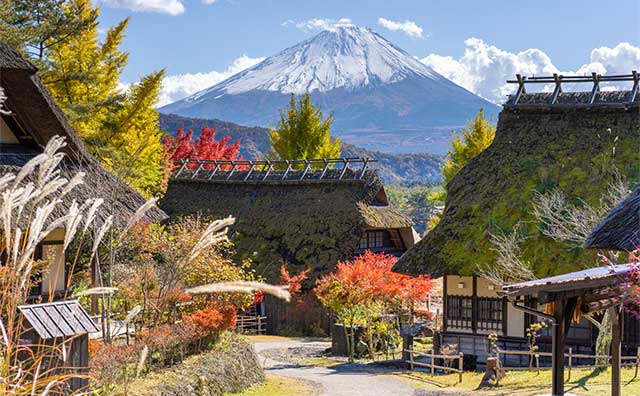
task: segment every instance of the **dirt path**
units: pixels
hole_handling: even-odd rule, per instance
[[[276,375],[304,380],[318,385],[321,389],[320,396],[414,396],[414,389],[409,384],[401,380],[384,375],[386,369],[380,368],[373,368],[367,365],[346,363],[330,367],[323,367],[304,365],[283,361],[277,357],[273,350],[303,349],[322,350],[330,347],[330,343],[324,342],[297,340],[289,341],[259,342],[253,344],[261,358],[261,362],[265,370]]]

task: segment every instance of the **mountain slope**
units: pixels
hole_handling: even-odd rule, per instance
[[[376,159],[379,161],[371,166],[379,170],[379,173],[385,183],[411,183],[436,184],[440,182],[440,167],[442,163],[442,156],[427,153],[409,154],[391,154],[368,150],[344,143],[342,155],[346,157],[367,157]],[[193,130],[195,135],[199,134],[202,127],[206,126],[218,129],[218,137],[227,135],[231,136],[233,141],[241,139],[240,154],[247,159],[264,158],[270,146],[268,129],[259,127],[246,127],[233,123],[215,119],[211,120],[185,117],[174,115],[169,115],[160,113],[161,129],[173,134],[180,127]]]
[[[322,32],[310,39],[293,46],[220,83],[160,109],[164,113],[172,113],[191,117],[224,119],[246,125],[273,126],[277,122],[279,110],[287,106],[290,94],[311,93],[313,101],[325,111],[334,113],[334,131],[349,143],[392,152],[406,152],[401,140],[408,140],[413,151],[443,152],[448,146],[450,129],[462,125],[483,106],[489,114],[497,114],[497,107],[443,77],[370,29],[351,26]],[[385,146],[378,145],[381,135],[390,135],[396,139],[385,138]]]

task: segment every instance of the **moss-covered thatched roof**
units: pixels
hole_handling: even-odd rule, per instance
[[[561,94],[559,100],[564,106],[553,108],[544,105],[515,109],[506,108],[500,113],[495,140],[486,150],[467,164],[453,179],[447,187],[448,198],[441,222],[418,243],[401,257],[394,269],[406,273],[429,273],[435,276],[446,274],[470,274],[476,272],[478,267],[492,265],[496,257],[489,240],[490,233],[511,232],[516,224],[521,223],[526,237],[522,246],[524,259],[531,262],[538,275],[542,277],[576,270],[595,264],[597,259],[595,252],[581,249],[573,249],[543,236],[532,215],[532,199],[536,192],[545,192],[557,188],[578,205],[581,199],[590,204],[597,204],[617,171],[626,176],[632,182],[640,179],[640,101],[626,107],[605,106],[589,108],[582,106],[571,107],[570,103],[585,103],[589,92]],[[611,103],[629,98],[629,92],[603,92],[598,95],[598,101]],[[544,103],[549,94],[524,94],[521,103]]]
[[[624,251],[630,252],[636,249],[640,248],[640,186],[637,186],[628,197],[609,213],[603,221],[595,228],[585,243],[585,247]]]
[[[237,219],[232,232],[239,258],[252,258],[262,273],[272,281],[280,266],[284,262],[299,269],[312,268],[314,277],[332,269],[337,261],[352,258],[358,247],[359,241],[366,228],[410,229],[412,222],[387,202],[380,179],[375,171],[367,171],[361,180],[352,180],[262,181],[233,181],[181,178],[172,180],[160,206],[170,217],[199,213],[208,217],[222,217],[232,215]]]
[[[36,74],[37,69],[16,51],[4,43],[0,42],[0,83],[8,98],[4,106],[13,114],[2,117],[9,125],[19,129],[17,137],[20,143],[11,145],[3,144],[0,153],[0,174],[15,172],[30,159],[41,151],[53,136],[59,135],[65,137],[67,146],[63,149],[66,155],[63,173],[69,177],[79,171],[86,172],[85,183],[77,187],[65,197],[65,202],[77,201],[82,203],[88,198],[100,197],[106,201],[99,216],[101,219],[113,213],[117,224],[125,224],[133,213],[146,201],[143,197],[113,174],[104,169],[90,153],[76,132],[69,124],[64,114],[54,101]],[[147,213],[147,221],[158,221],[167,217],[159,208],[154,208]]]

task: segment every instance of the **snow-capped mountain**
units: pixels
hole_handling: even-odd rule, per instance
[[[462,125],[482,107],[490,114],[496,112],[496,106],[454,84],[370,29],[354,26],[344,26],[322,32],[312,38],[284,50],[260,63],[200,92],[161,108],[161,112],[193,117],[222,119],[246,125],[273,126],[278,121],[279,110],[287,105],[290,94],[311,93],[313,101],[325,111],[334,113],[334,131],[350,143],[388,151],[430,151],[441,152],[447,145],[451,128]],[[389,146],[389,134],[394,135],[395,145]],[[402,143],[409,145],[404,150]]]

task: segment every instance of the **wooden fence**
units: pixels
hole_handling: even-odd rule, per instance
[[[440,355],[412,350],[413,349],[406,349],[402,351],[409,356],[409,361],[404,361],[410,365],[410,370],[414,370],[414,366],[421,367],[430,368],[431,374],[435,374],[435,370],[439,370],[456,373],[458,374],[458,382],[462,382],[462,376],[464,371],[463,362],[463,352],[456,355]],[[441,359],[452,363],[457,359],[457,368],[451,366],[453,365],[445,366],[437,365],[435,359]],[[430,358],[430,363],[415,360],[414,356]]]
[[[568,362],[565,366],[568,370],[568,378],[571,379],[571,368],[589,368],[601,366],[608,366],[611,356],[607,355],[574,354],[571,347],[564,355]],[[552,357],[552,352],[546,352],[519,351],[515,350],[498,350],[498,358],[503,355],[506,362],[506,355],[527,356],[529,360],[533,359],[533,365],[522,367],[501,367],[506,370],[528,370],[532,368],[539,370],[551,369],[550,366],[539,367],[539,357]],[[620,356],[624,366],[630,366],[635,367],[634,379],[637,378],[640,366],[640,346],[635,356]],[[574,359],[593,360],[594,364],[574,364]],[[603,365],[597,362],[603,360],[606,359],[606,363]]]
[[[265,334],[266,332],[267,316],[251,315],[238,315],[237,317],[235,329],[243,333],[252,334]]]

